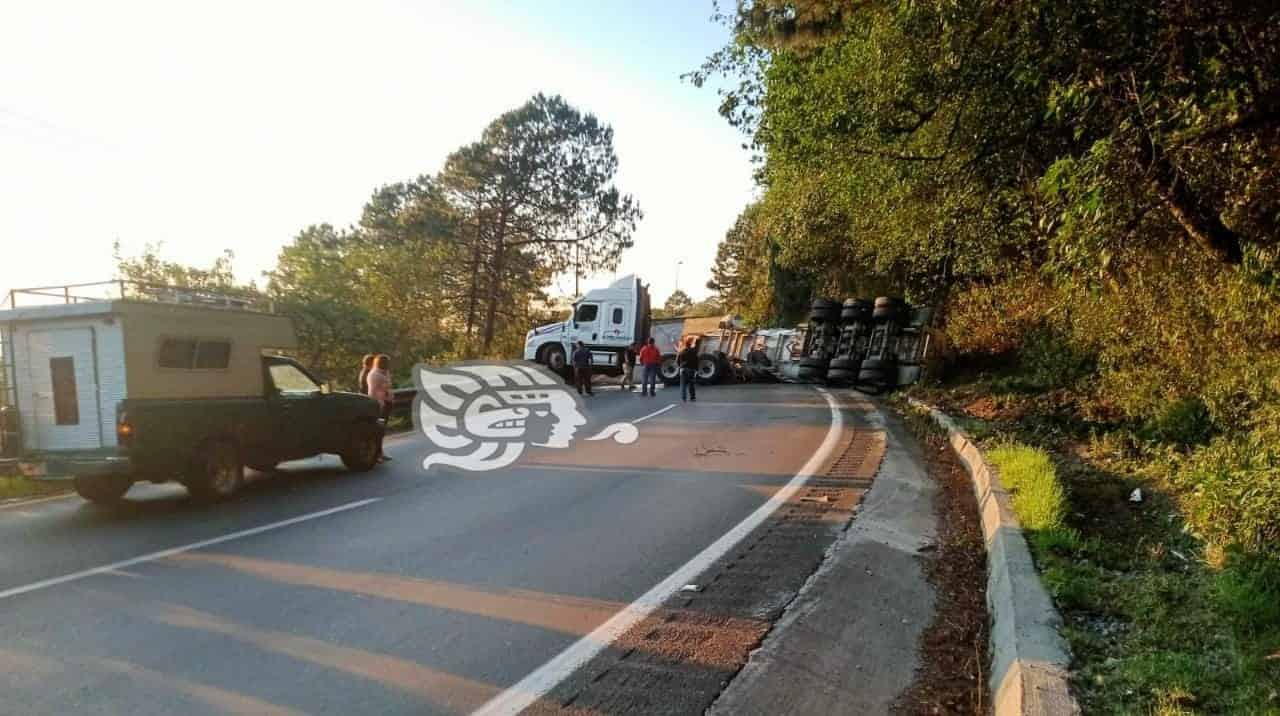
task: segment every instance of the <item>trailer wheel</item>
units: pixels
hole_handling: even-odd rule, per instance
[[[674,354],[664,356],[659,369],[660,376],[666,386],[678,385],[680,380],[680,369],[677,363],[677,358]]]
[[[714,355],[700,355],[697,365],[696,376],[697,381],[702,384],[713,384],[719,382],[723,375],[722,367],[719,361]]]
[[[132,480],[126,477],[114,476],[80,476],[75,479],[74,488],[81,497],[91,502],[99,504],[115,504],[121,500],[133,484]]]
[[[903,308],[902,302],[898,299],[887,297],[877,297],[875,301],[872,313],[873,320],[878,321],[896,321],[899,317]]]
[[[826,375],[826,371],[818,367],[800,365],[797,370],[797,378],[806,382],[818,382],[824,379]]]
[[[244,464],[238,446],[228,440],[215,440],[208,443],[200,452],[193,465],[192,474],[185,486],[197,498],[216,501],[228,498],[236,493],[244,483]]]
[[[848,370],[835,368],[828,369],[826,377],[828,383],[836,385],[847,386],[853,384],[856,380],[857,374]]]

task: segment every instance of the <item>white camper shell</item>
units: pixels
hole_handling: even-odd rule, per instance
[[[264,352],[287,351],[297,346],[293,326],[287,317],[247,309],[244,301],[174,288],[164,295],[149,290],[124,299],[126,284],[113,282],[121,287],[119,298],[88,298],[72,296],[69,287],[58,287],[67,296],[63,302],[50,305],[15,306],[36,289],[10,291],[8,310],[0,310],[0,404],[18,417],[18,430],[6,432],[2,456],[13,458],[26,454],[107,449],[117,447],[117,405],[126,398],[188,399],[260,396],[263,390],[262,356]]]

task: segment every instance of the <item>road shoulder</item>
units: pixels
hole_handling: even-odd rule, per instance
[[[821,568],[812,576],[747,664],[711,707],[711,714],[834,713],[887,713],[897,697],[911,682],[918,665],[917,644],[934,613],[935,594],[917,554],[934,543],[938,531],[933,502],[939,489],[927,473],[918,444],[894,417],[877,412],[869,414],[887,438],[884,458],[872,486],[850,526],[828,552]]]

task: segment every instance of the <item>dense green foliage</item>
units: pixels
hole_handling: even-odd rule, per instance
[[[874,295],[892,289],[937,304],[960,360],[972,366],[1018,366],[1010,386],[1023,391],[1074,390],[1081,416],[1096,423],[1139,428],[1149,442],[1205,451],[1207,463],[1186,462],[1185,497],[1198,531],[1254,549],[1277,549],[1255,534],[1272,534],[1241,501],[1268,512],[1280,498],[1272,454],[1256,445],[1280,431],[1280,129],[1280,8],[1272,4],[1119,0],[1007,3],[978,0],[878,3],[756,0],[727,13],[736,39],[691,77],[698,84],[717,72],[740,79],[723,97],[724,116],[748,133],[760,158],[761,200],[747,208],[723,240],[711,286],[731,309],[766,324],[789,316],[780,295]],[[1235,473],[1207,455],[1235,462]],[[1243,533],[1218,524],[1232,517]]]
[[[1257,609],[1255,624],[1234,623],[1241,647],[1202,644],[1189,651],[1171,643],[1196,625],[1160,616],[1180,594],[1205,609],[1280,601],[1275,577],[1280,537],[1280,4],[1224,0],[894,1],[744,0],[722,16],[735,32],[733,41],[690,76],[697,85],[720,73],[737,79],[722,96],[722,114],[749,135],[759,159],[760,199],[745,209],[722,243],[711,286],[728,306],[762,323],[794,319],[793,307],[817,296],[902,293],[914,301],[933,303],[952,347],[952,375],[980,386],[983,410],[1006,411],[1024,441],[1066,454],[1084,440],[1102,447],[1093,456],[1169,495],[1207,567],[1174,589],[1166,572],[1124,560],[1138,586],[1125,595],[1114,572],[1062,561],[1045,572],[1062,604],[1077,599],[1089,611],[1117,615],[1132,631],[1119,690],[1109,681],[1095,693],[1119,710],[1255,711],[1279,690],[1242,688],[1240,680],[1276,675],[1261,657],[1280,648],[1275,622]],[[1101,682],[1116,675],[1087,662],[1083,669]],[[1083,560],[1099,558],[1086,543],[1071,547]],[[1227,667],[1209,662],[1223,656],[1251,660]],[[1072,510],[1117,509],[1084,500]],[[1215,614],[1198,627],[1228,628]],[[1124,695],[1134,684],[1146,689],[1134,699]]]

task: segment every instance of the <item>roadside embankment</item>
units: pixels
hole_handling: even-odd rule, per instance
[[[1059,632],[1062,622],[1038,575],[1014,508],[1014,499],[971,438],[946,415],[918,401],[912,401],[913,406],[929,411],[934,421],[946,431],[952,447],[972,480],[988,554],[987,602],[992,618],[990,686],[995,714],[1079,714],[1079,709],[1068,687],[1069,651]],[[1036,488],[1038,495],[1053,488]]]

